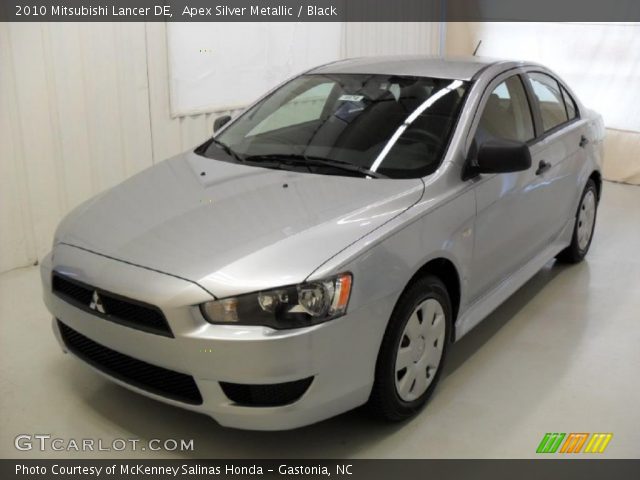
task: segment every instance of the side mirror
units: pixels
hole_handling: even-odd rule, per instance
[[[231,116],[229,115],[226,115],[218,117],[214,120],[213,126],[213,130],[214,134],[217,131],[231,120]]]
[[[468,163],[466,177],[468,178],[476,174],[487,173],[508,173],[528,170],[531,166],[532,162],[529,148],[525,143],[502,139],[497,140],[490,140],[483,143],[477,151],[476,161]]]

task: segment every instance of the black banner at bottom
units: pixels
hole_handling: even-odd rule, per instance
[[[281,479],[320,479],[324,478],[362,480],[421,478],[431,478],[439,480],[472,478],[476,480],[516,479],[521,480],[550,478],[575,479],[637,478],[640,468],[640,460],[568,459],[540,459],[528,460],[350,460],[346,459],[326,460],[230,460],[44,460],[0,459],[0,475],[1,479],[101,479],[108,480],[130,478],[165,479],[220,479],[233,480],[250,478]]]

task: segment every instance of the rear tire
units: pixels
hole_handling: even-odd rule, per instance
[[[451,334],[452,322],[452,311],[450,298],[443,282],[435,276],[427,275],[414,283],[403,293],[392,314],[383,339],[377,361],[374,385],[368,404],[369,409],[377,417],[391,421],[400,421],[415,415],[425,404],[435,389],[441,374]]]
[[[589,178],[581,197],[575,221],[571,244],[556,256],[557,260],[564,263],[570,263],[574,264],[583,260],[589,250],[593,236],[596,221],[598,202],[597,188],[593,180]]]

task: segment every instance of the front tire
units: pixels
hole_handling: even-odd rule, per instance
[[[565,263],[577,263],[583,260],[587,253],[591,244],[596,221],[598,201],[597,189],[594,181],[589,179],[583,192],[576,215],[576,219],[571,244],[556,256],[558,260]]]
[[[415,415],[425,404],[433,392],[441,374],[451,334],[452,316],[451,302],[446,288],[442,281],[435,276],[427,275],[414,283],[403,293],[394,310],[386,330],[378,357],[374,384],[368,405],[371,411],[378,417],[392,421],[399,421]]]

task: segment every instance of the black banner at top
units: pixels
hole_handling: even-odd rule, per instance
[[[488,21],[545,21],[568,22],[640,22],[640,1],[634,0],[0,0],[0,21],[77,21],[81,22],[98,21],[160,21],[183,22],[281,22],[285,21],[338,22],[375,22]]]

